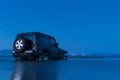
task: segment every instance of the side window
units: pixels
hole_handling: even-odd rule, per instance
[[[50,39],[50,45],[54,45],[56,42],[54,39]]]
[[[49,44],[49,39],[48,38],[44,36],[43,39],[43,43],[48,44]]]
[[[39,45],[44,45],[49,44],[49,38],[45,36],[41,35],[40,36],[39,34],[38,39],[37,41]]]

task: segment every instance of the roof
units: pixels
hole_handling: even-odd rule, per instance
[[[39,32],[27,32],[23,33],[19,33],[16,35],[21,35],[34,34],[43,35],[48,37],[51,38],[55,39],[55,38],[49,35]]]

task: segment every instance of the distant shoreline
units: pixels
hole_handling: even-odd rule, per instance
[[[68,56],[71,58],[98,58],[96,59],[101,58],[99,59],[103,58],[101,59],[106,58],[120,58],[120,55],[95,55],[83,56],[80,55],[76,56]]]
[[[1,56],[0,54],[0,57],[13,57],[12,55],[8,56],[10,55],[6,56],[1,55],[3,56]]]
[[[84,58],[88,58],[86,59],[90,58],[93,59],[97,59],[110,58],[120,58],[120,55],[96,55],[84,56],[79,55],[75,56],[73,56],[69,55],[68,58],[82,58],[80,59]],[[11,55],[0,55],[0,57],[14,57]]]

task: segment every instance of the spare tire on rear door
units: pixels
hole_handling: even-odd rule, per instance
[[[17,38],[14,42],[13,47],[16,53],[17,52],[22,52],[30,48],[31,47],[32,49],[32,41],[23,37],[21,37]]]

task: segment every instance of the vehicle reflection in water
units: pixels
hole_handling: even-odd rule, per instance
[[[57,72],[58,74],[57,69],[57,62],[52,61],[48,61],[36,62],[18,62],[16,61],[14,65],[13,70],[11,77],[11,80],[57,80]]]

